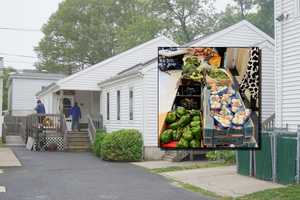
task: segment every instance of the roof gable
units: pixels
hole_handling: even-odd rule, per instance
[[[64,84],[64,83],[73,79],[84,74],[89,73],[95,69],[114,62],[138,51],[143,51],[143,48],[147,46],[152,44],[157,43],[157,44],[161,43],[161,45],[166,45],[166,43],[169,43],[171,45],[178,45],[169,39],[164,36],[161,36],[156,38],[139,45],[130,49],[126,51],[109,58],[103,61],[85,69],[67,77],[66,78],[59,81],[58,82],[57,84],[60,85]],[[156,46],[158,47],[160,45]]]
[[[213,43],[214,40],[217,40],[223,37],[229,36],[234,32],[245,31],[249,33],[250,32],[253,34],[257,34],[257,36],[265,41],[267,41],[272,45],[274,45],[274,39],[246,20],[243,20],[235,24],[217,32],[210,34],[212,35],[205,36],[202,38],[200,38],[184,45],[182,46],[199,46],[204,45],[204,46],[208,44]],[[262,41],[255,41],[257,42],[253,42],[253,44],[248,44],[248,46],[261,42]],[[237,46],[238,44],[231,43],[232,46]],[[248,35],[244,36],[247,37],[247,36]]]

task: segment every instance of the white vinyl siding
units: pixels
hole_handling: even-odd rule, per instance
[[[145,111],[144,120],[144,126],[145,140],[144,145],[147,146],[153,146],[157,147],[158,145],[158,91],[158,73],[157,62],[155,62],[145,68],[143,81],[144,93],[144,113]]]
[[[164,37],[159,37],[131,49],[121,54],[108,59],[93,66],[59,81],[58,84],[62,89],[88,90],[92,90],[96,91],[99,90],[98,83],[107,79],[115,75],[121,71],[131,67],[137,64],[145,62],[157,56],[157,48],[160,46],[174,46],[177,44]]]
[[[36,93],[40,91],[43,86],[47,86],[56,80],[52,80],[30,79],[26,79],[16,78],[12,80],[11,91],[11,110],[13,115],[27,115],[34,112],[34,109],[36,105]],[[48,112],[50,108],[49,106],[47,109],[46,107],[46,112]]]
[[[109,132],[121,129],[136,129],[143,133],[143,118],[144,114],[143,109],[144,109],[143,104],[143,94],[142,79],[138,77],[129,80],[125,80],[121,82],[115,83],[102,89],[102,94],[106,94],[108,92],[111,94],[115,94],[119,89],[120,93],[121,104],[120,107],[120,116],[121,116],[120,120],[117,120],[117,95],[110,95],[110,110],[109,114],[110,116],[110,120],[107,120],[107,113],[106,104],[101,104],[101,109],[104,121],[104,125],[107,131]],[[133,120],[130,120],[129,111],[129,92],[132,88],[133,94]],[[106,103],[107,99],[107,95],[101,95],[101,101]]]
[[[275,18],[283,14],[290,17],[280,22],[276,20],[275,21],[276,55],[276,94],[276,127],[284,127],[287,123],[291,131],[295,130],[300,123],[300,81],[299,83],[300,75],[300,28],[299,5],[299,0],[285,0],[283,1],[275,0]]]
[[[300,0],[294,0],[295,4],[295,17],[300,17]]]

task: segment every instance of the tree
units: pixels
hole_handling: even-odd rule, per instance
[[[157,17],[156,13],[149,12],[151,5],[150,1],[138,0],[124,0],[120,1],[106,0],[98,1],[100,0],[65,0],[59,5],[59,9],[51,16],[48,22],[44,25],[42,29],[44,36],[35,49],[39,57],[39,61],[36,66],[40,70],[44,69],[53,72],[62,72],[69,74],[77,71],[99,62],[120,52],[130,48],[140,43],[153,38],[161,30],[160,22]]]
[[[3,71],[3,98],[2,96],[3,100],[2,107],[3,110],[7,110],[8,108],[8,88],[5,86],[7,86],[9,77],[11,72],[15,72],[16,70],[11,67],[7,67],[9,68],[4,68]]]
[[[234,0],[234,1],[237,5],[236,9],[237,9],[239,14],[241,18],[241,19],[245,19],[247,14],[248,14],[248,12],[252,9],[255,4],[255,1],[253,0]]]
[[[259,28],[272,37],[274,37],[274,0],[256,0],[256,4],[258,5],[258,10],[256,14],[250,21]]]
[[[215,27],[215,19],[216,15],[214,11],[213,4],[214,0],[164,0],[159,2],[157,7],[161,9],[160,12],[162,13],[161,18],[166,22],[167,26],[168,34],[172,36],[175,41],[181,44],[189,42],[197,37],[202,36],[214,31]]]
[[[217,29],[219,30],[223,29],[244,19],[249,21],[266,33],[272,37],[274,36],[274,9],[274,0],[233,0],[237,3],[234,5],[227,5],[225,11],[220,13],[219,16]]]

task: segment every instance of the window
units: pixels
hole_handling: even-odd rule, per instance
[[[120,120],[120,90],[118,90],[117,93],[117,120]]]
[[[129,91],[129,119],[132,120],[133,120],[133,91],[131,88]]]
[[[106,108],[107,112],[107,120],[110,120],[110,100],[109,93],[107,93],[107,110]]]

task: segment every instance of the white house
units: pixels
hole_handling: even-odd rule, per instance
[[[288,124],[288,128],[292,131],[295,131],[300,123],[300,36],[300,4],[299,0],[275,0],[275,22],[276,62],[276,102],[275,117],[276,127],[283,128]]]
[[[50,112],[55,114],[64,111],[66,113],[69,108],[75,101],[78,102],[81,108],[83,119],[82,117],[81,123],[87,123],[87,115],[98,115],[99,113],[103,113],[104,95],[100,90],[98,83],[118,74],[120,72],[140,63],[143,63],[157,56],[157,48],[160,46],[173,46],[177,44],[165,37],[158,37],[110,58],[99,63],[58,81],[50,85],[43,90],[37,93],[38,98],[42,99],[49,111]],[[62,108],[59,106],[62,102]]]
[[[20,71],[10,75],[7,85],[8,89],[8,109],[13,116],[25,116],[34,112],[34,108],[36,105],[36,93],[42,89],[42,88],[47,86],[52,83],[64,77],[64,75],[38,72],[30,70],[23,70],[25,71]]]
[[[163,151],[158,148],[157,131],[158,114],[157,77],[158,72],[156,59],[151,59],[146,62],[136,65],[120,73],[113,77],[99,83],[102,94],[101,109],[104,119],[104,123],[108,131],[112,131],[122,128],[135,128],[140,130],[144,134],[145,158],[154,159],[159,159],[162,155]],[[253,25],[246,21],[241,22],[215,33],[200,39],[194,41],[183,46],[243,47],[259,46],[262,50],[262,102],[262,119],[264,120],[274,113],[275,102],[274,91],[275,93],[274,82],[274,43],[273,39],[261,31]],[[165,86],[169,84],[168,79],[159,79],[165,82],[159,84]],[[130,115],[133,111],[133,119],[130,121]],[[161,71],[161,76],[165,76]],[[133,99],[131,99],[130,95],[133,95]]]
[[[159,46],[177,46],[176,43],[164,37],[159,37],[131,49],[63,79],[49,86],[37,94],[38,98],[41,98],[52,113],[58,113],[66,108],[59,109],[59,101],[69,99],[69,102],[78,101],[83,111],[83,116],[102,113],[104,125],[109,132],[115,130],[125,128],[135,128],[139,130],[143,133],[144,143],[144,155],[146,159],[160,159],[163,152],[158,147],[157,131],[158,115],[158,80],[157,55]],[[243,21],[228,28],[188,44],[192,46],[222,46],[245,47],[258,46],[262,48],[263,52],[262,74],[263,78],[263,87],[262,92],[263,96],[263,117],[266,118],[274,112],[274,73],[273,58],[274,48],[273,39],[258,29],[247,21]],[[85,117],[81,122],[86,122]]]

